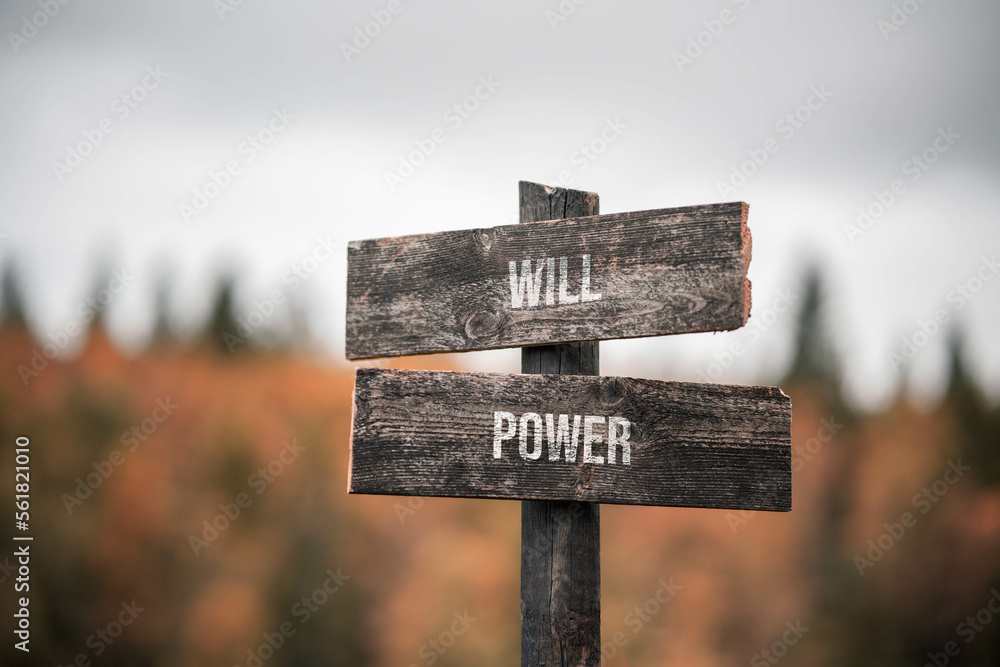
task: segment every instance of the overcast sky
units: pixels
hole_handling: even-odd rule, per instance
[[[356,3],[246,0],[55,2],[12,0],[0,4],[0,236],[0,263],[16,257],[25,277],[32,323],[40,337],[65,329],[90,291],[100,262],[136,275],[109,306],[112,334],[127,347],[138,348],[151,328],[154,278],[166,270],[176,278],[171,303],[178,326],[190,330],[205,315],[215,279],[226,267],[239,272],[245,304],[290,285],[282,277],[312,254],[320,237],[333,241],[515,223],[518,179],[561,184],[600,193],[602,213],[738,200],[748,201],[754,250],[750,273],[758,338],[743,331],[604,343],[602,372],[694,380],[709,370],[715,354],[738,341],[746,348],[718,378],[730,382],[776,382],[787,364],[793,313],[765,313],[783,298],[795,301],[805,265],[819,263],[830,287],[830,315],[853,399],[871,408],[881,405],[905,377],[922,398],[933,398],[944,369],[944,333],[924,338],[914,357],[894,369],[887,358],[939,310],[966,330],[978,378],[1000,398],[1000,279],[989,261],[1000,254],[1000,41],[1000,6],[994,1],[904,3],[910,15],[887,0],[810,2],[746,0],[680,4],[591,1],[481,3],[373,0]],[[295,289],[329,360],[343,359],[344,262],[340,256],[324,262]],[[516,351],[466,354],[471,368],[516,371]],[[860,206],[880,214],[858,227]],[[400,166],[422,145],[413,171]]]

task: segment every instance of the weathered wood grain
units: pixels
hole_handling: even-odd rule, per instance
[[[521,667],[599,667],[601,662],[600,531],[600,505],[596,503],[541,500],[527,500],[521,502]],[[596,194],[523,182],[519,184],[520,221],[524,223],[599,214],[599,200]],[[599,375],[599,343],[595,341],[576,342],[522,348],[522,373],[537,374]]]
[[[746,275],[751,252],[746,203],[733,203],[581,217],[551,221],[351,242],[348,248],[346,327],[346,357],[356,359],[470,350],[735,329],[745,324],[750,308],[750,290]],[[537,306],[526,299],[517,308],[510,282],[510,262],[515,262],[518,282],[526,260],[530,260],[544,284]],[[590,257],[590,297],[600,294],[600,299],[584,301],[584,254]],[[567,277],[564,301],[556,284],[564,272]],[[548,257],[554,261],[550,281]]]
[[[372,369],[359,369],[356,378],[349,489],[350,493],[580,501],[605,503],[788,511],[791,505],[790,436],[791,408],[789,399],[776,388],[666,382],[633,378],[556,375],[516,375]],[[625,418],[630,422],[630,464],[623,465],[624,447],[619,447],[617,464],[585,463],[579,450],[575,462],[549,459],[547,437],[539,460],[526,460],[519,454],[519,437],[501,443],[501,459],[493,458],[495,411],[509,412],[519,417],[525,413],[583,415]]]

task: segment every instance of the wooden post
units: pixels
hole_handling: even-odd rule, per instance
[[[600,507],[597,503],[550,501],[522,501],[521,590],[521,667],[599,667],[601,661],[600,582]],[[519,185],[520,223],[532,222],[600,214],[597,194],[551,187],[521,181]],[[522,373],[599,375],[599,343],[582,342],[522,348]]]
[[[791,404],[777,387],[742,387],[594,376],[600,374],[598,340],[736,329],[749,317],[750,285],[746,277],[751,247],[745,202],[600,215],[597,194],[521,182],[519,196],[521,224],[350,242],[348,253],[345,355],[352,359],[523,346],[522,374],[501,374],[359,369],[356,376],[348,477],[350,493],[519,499],[522,503],[521,605],[523,667],[599,667],[601,661],[599,504],[609,503],[786,511],[791,509]],[[578,287],[568,267],[579,266]]]

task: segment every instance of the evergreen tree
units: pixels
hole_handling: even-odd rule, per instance
[[[991,485],[1000,482],[1000,422],[1000,409],[990,410],[985,397],[968,373],[964,340],[959,333],[953,331],[948,340],[949,364],[949,383],[944,402],[956,421],[958,448],[964,458],[964,463],[972,468],[972,473],[982,484]]]
[[[829,323],[825,309],[826,293],[818,266],[812,265],[807,270],[804,283],[802,305],[799,312],[794,343],[795,349],[791,365],[781,385],[794,385],[800,383],[812,384],[821,390],[823,402],[846,420],[849,416],[847,407],[842,398],[842,387],[839,362],[829,334]]]
[[[248,341],[240,335],[235,304],[235,278],[231,275],[226,275],[220,280],[214,304],[210,314],[205,335],[211,345],[217,350],[229,354],[249,350]]]
[[[8,259],[4,264],[3,276],[0,280],[0,309],[0,327],[25,329],[27,324],[18,273],[13,259]]]
[[[157,280],[154,299],[154,322],[151,340],[151,345],[155,347],[163,347],[173,342],[173,332],[170,323],[169,309],[170,297],[170,280],[165,272],[161,272]]]
[[[113,275],[110,262],[101,262],[91,294],[86,301],[87,306],[86,313],[93,318],[89,321],[89,332],[91,336],[98,334],[104,335],[107,330],[106,321],[108,309],[116,296],[111,291],[110,287]]]
[[[795,340],[795,355],[787,376],[787,380],[820,378],[830,373],[833,366],[832,351],[823,328],[822,311],[824,297],[822,283],[818,268],[812,265],[805,274],[803,303],[799,315]]]
[[[806,271],[794,337],[794,349],[789,370],[780,384],[784,390],[792,395],[793,405],[800,396],[841,427],[825,446],[820,465],[826,468],[827,481],[822,487],[818,506],[810,524],[807,554],[816,578],[816,623],[822,627],[836,627],[843,638],[839,648],[842,664],[856,664],[854,659],[871,651],[873,621],[882,621],[879,611],[873,611],[871,616],[858,615],[868,589],[860,583],[853,560],[844,557],[845,524],[849,519],[853,503],[852,490],[864,452],[848,433],[855,421],[842,397],[839,365],[829,333],[829,321],[826,311],[826,292],[820,270],[813,264]],[[895,664],[887,659],[883,664]]]

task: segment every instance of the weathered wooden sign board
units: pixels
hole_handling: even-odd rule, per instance
[[[745,324],[750,308],[750,287],[745,275],[750,259],[750,236],[746,225],[747,205],[734,203],[582,217],[543,222],[351,242],[348,248],[346,357],[353,359],[511,347],[585,340],[597,340],[736,329]]]
[[[521,613],[523,667],[600,665],[600,503],[768,510],[791,509],[791,404],[778,388],[711,385],[599,376],[599,340],[734,329],[746,323],[750,307],[750,239],[744,202],[598,216],[597,194],[520,183],[520,225],[351,242],[348,249],[346,357],[356,359],[522,346],[522,375],[364,369],[357,371],[350,452],[349,493],[522,499]]]
[[[786,511],[791,508],[790,431],[790,400],[776,388],[681,383],[616,377],[568,375],[520,375],[373,369],[358,369],[355,389],[349,489],[350,493],[580,501],[603,503]]]

